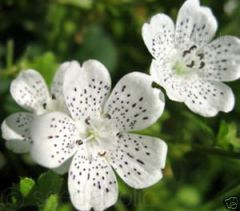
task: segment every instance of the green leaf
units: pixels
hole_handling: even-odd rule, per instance
[[[80,49],[79,47],[78,57],[83,61],[90,59],[96,59],[102,62],[109,70],[113,75],[116,67],[117,59],[117,52],[114,44],[109,35],[104,31],[102,27],[98,25],[94,25],[94,26],[89,27],[87,31],[84,34],[84,40],[82,45]]]
[[[28,197],[29,204],[38,205],[40,209],[44,208],[46,204],[45,204],[48,199],[51,201],[49,198],[52,195],[58,194],[61,189],[63,181],[63,178],[51,171],[48,171],[40,176],[37,181],[36,184],[32,190]]]
[[[35,69],[40,72],[45,79],[47,84],[49,85],[50,84],[57,69],[58,65],[57,59],[56,58],[53,53],[49,52],[46,53],[41,56],[35,58],[32,63],[29,64],[29,68]]]
[[[27,197],[35,185],[35,181],[30,178],[22,178],[20,182],[19,188],[21,193],[24,197]]]
[[[42,174],[39,178],[37,182],[38,187],[37,190],[40,193],[42,193],[42,196],[46,199],[49,195],[58,193],[60,191],[63,181],[63,179],[58,175],[51,171],[47,171],[49,172]]]
[[[17,207],[21,206],[25,207],[34,206],[34,207],[38,206],[40,211],[56,211],[58,206],[58,195],[60,191],[62,186],[63,180],[60,176],[54,173],[54,172],[49,171],[45,173],[44,173],[40,176],[36,182],[33,179],[29,178],[21,178],[19,185],[20,186],[14,186],[11,188],[9,194],[7,191],[5,195],[9,195],[8,200],[11,199],[11,201],[7,201],[7,205],[11,206],[12,207]],[[21,203],[24,201],[24,204]]]
[[[68,204],[61,204],[58,209],[58,211],[73,211],[73,208],[71,204],[70,203]]]
[[[91,8],[93,4],[93,0],[58,0],[58,3],[69,5],[71,5],[85,9],[89,9]]]
[[[17,112],[22,111],[22,108],[16,104],[12,97],[9,95],[7,95],[5,99],[5,105],[4,103],[3,108],[9,113],[13,113]]]
[[[195,206],[200,203],[200,198],[201,200],[199,192],[197,190],[190,186],[183,186],[177,193],[177,197],[179,201],[180,202],[186,206],[193,207],[191,206]]]
[[[228,123],[224,121],[222,121],[220,125],[220,126],[217,137],[217,145],[224,149],[238,151],[240,150],[240,139],[238,136],[238,129],[236,124],[234,123]]]
[[[0,77],[0,85],[1,83],[0,90],[0,94],[3,94],[8,91],[8,90],[10,86],[10,82],[9,78],[4,77]]]
[[[53,194],[51,195],[47,198],[47,199],[43,208],[43,209],[40,210],[42,211],[57,211],[58,203],[58,196],[57,194]]]
[[[206,119],[203,118],[195,115],[190,112],[184,112],[184,115],[188,118],[189,118],[190,121],[188,122],[190,123],[189,127],[191,126],[196,129],[198,130],[200,129],[207,134],[208,134],[212,137],[214,137],[214,133],[212,129],[207,123]]]

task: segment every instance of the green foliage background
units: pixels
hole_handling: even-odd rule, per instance
[[[61,62],[74,59],[81,62],[91,58],[97,59],[107,66],[111,73],[114,85],[124,74],[133,71],[147,72],[151,61],[151,56],[144,45],[141,35],[141,25],[153,15],[160,12],[166,13],[175,19],[178,10],[184,1],[179,0],[39,0],[0,0],[0,122],[11,113],[21,110],[14,102],[9,93],[9,85],[12,79],[23,69],[34,68],[41,72],[49,84],[56,69]],[[236,101],[235,109],[229,114],[221,114],[214,118],[204,118],[192,113],[182,104],[169,101],[166,96],[166,109],[160,120],[150,128],[141,132],[153,136],[160,137],[167,142],[169,148],[165,177],[156,185],[148,189],[136,191],[128,187],[119,178],[120,188],[120,196],[117,204],[108,210],[124,211],[129,210],[146,211],[185,211],[196,210],[202,211],[215,210],[222,211],[226,210],[222,200],[229,196],[240,196],[240,136],[239,132],[240,108],[240,81],[228,83],[234,90]],[[45,169],[33,163],[28,155],[17,155],[7,150],[2,139],[0,145],[0,211],[32,211],[36,210],[47,211],[70,211],[74,210],[69,200],[67,189],[67,175],[61,177]],[[240,2],[236,0],[204,0],[200,3],[211,7],[219,22],[219,28],[217,36],[228,34],[240,36]]]

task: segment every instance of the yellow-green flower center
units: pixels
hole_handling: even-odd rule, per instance
[[[186,66],[183,62],[177,61],[173,67],[173,69],[174,69],[176,74],[178,75],[182,75],[188,72],[188,68]]]

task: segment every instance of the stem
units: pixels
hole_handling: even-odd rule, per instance
[[[13,62],[14,50],[14,43],[12,39],[10,39],[9,41],[8,39],[7,46],[7,52],[6,61],[7,69],[10,70],[12,66]]]
[[[4,71],[0,71],[0,76],[1,76],[5,77],[13,74],[17,72],[17,67],[15,66],[13,66],[14,49],[14,41],[11,39],[7,41],[6,48],[6,69]]]
[[[175,145],[179,145],[186,148],[190,148],[193,151],[199,151],[205,153],[216,155],[222,156],[234,159],[240,159],[240,152],[236,152],[228,151],[218,148],[214,147],[209,147],[198,145],[190,145],[183,143],[178,143],[168,142],[168,144]]]
[[[225,189],[222,190],[216,195],[212,198],[207,201],[206,202],[203,207],[207,210],[213,210],[213,207],[215,211],[217,204],[221,202],[223,199],[227,197],[232,196],[238,195],[240,189],[239,180],[240,179],[236,179],[230,186]]]
[[[240,152],[237,152],[227,151],[217,148],[211,147],[213,148],[198,146],[193,146],[192,149],[196,151],[200,151],[203,152],[217,155],[226,157],[236,159],[240,159]]]

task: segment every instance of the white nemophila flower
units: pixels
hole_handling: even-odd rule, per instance
[[[12,81],[10,88],[11,95],[17,103],[19,105],[29,112],[21,112],[13,114],[6,118],[2,124],[2,135],[6,142],[6,146],[11,150],[17,153],[26,153],[30,150],[32,143],[32,139],[30,135],[30,126],[35,116],[51,111],[58,110],[65,112],[68,112],[64,103],[62,91],[63,81],[63,77],[67,67],[71,63],[67,62],[62,64],[56,73],[52,84],[50,93],[44,80],[40,74],[36,71],[31,69],[29,70],[23,71],[18,75],[16,79]]]
[[[161,179],[167,152],[167,146],[163,141],[157,138],[135,134],[129,132],[140,130],[149,126],[155,122],[163,112],[164,106],[164,99],[160,90],[152,88],[152,81],[151,77],[145,74],[136,72],[128,74],[121,79],[110,94],[111,80],[107,70],[100,62],[93,60],[89,60],[81,66],[77,63],[72,64],[66,75],[64,82],[64,97],[71,117],[61,112],[53,112],[40,116],[33,122],[31,132],[34,143],[31,153],[36,162],[48,168],[56,168],[68,159],[73,156],[69,172],[68,185],[72,202],[77,209],[84,210],[88,210],[93,207],[96,210],[102,210],[116,203],[118,196],[118,188],[113,168],[127,184],[135,188],[144,188],[154,184]]]
[[[221,81],[232,81],[238,79],[240,75],[240,42],[238,38],[231,36],[224,36],[212,41],[211,41],[214,36],[217,29],[217,22],[210,9],[199,5],[199,0],[187,0],[183,5],[180,10],[177,17],[176,27],[171,19],[166,14],[158,14],[152,17],[149,24],[145,23],[142,29],[142,35],[145,43],[148,49],[154,58],[151,65],[150,72],[155,81],[165,88],[168,96],[171,100],[183,102],[194,112],[206,117],[215,116],[219,111],[228,112],[232,110],[234,105],[234,96],[231,89]]]

